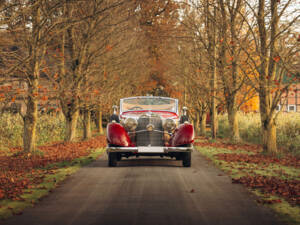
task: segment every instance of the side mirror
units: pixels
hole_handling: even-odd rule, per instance
[[[184,117],[185,116],[187,116],[187,111],[188,109],[185,105],[182,109]]]
[[[110,122],[115,122],[120,123],[119,117],[117,113],[118,108],[119,107],[115,105],[111,108],[113,108],[113,113],[110,117]]]
[[[117,115],[118,107],[117,105],[113,105],[112,109],[113,107],[113,114]]]
[[[189,121],[187,114],[187,112],[188,108],[184,106],[182,109],[183,114],[181,115],[180,120],[180,124],[182,124]]]

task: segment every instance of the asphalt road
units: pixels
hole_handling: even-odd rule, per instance
[[[200,225],[273,225],[280,224],[272,212],[266,208],[256,204],[254,197],[247,192],[243,186],[231,183],[231,179],[215,168],[201,156],[199,152],[194,151],[192,157],[192,168],[183,168],[180,161],[156,158],[132,158],[121,161],[116,169],[107,167],[107,158],[105,154],[97,161],[81,169],[65,181],[50,195],[46,197],[33,208],[27,210],[21,215],[10,218],[3,224],[16,225],[22,224],[35,225],[87,225],[91,224],[104,225]]]

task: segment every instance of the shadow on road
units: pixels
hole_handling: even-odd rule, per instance
[[[118,162],[117,167],[164,167],[182,167],[182,161],[178,161],[170,159],[152,158],[132,158],[130,159],[122,159],[122,160]],[[89,165],[86,167],[108,167],[108,163],[106,158],[101,158],[96,161],[96,162]]]

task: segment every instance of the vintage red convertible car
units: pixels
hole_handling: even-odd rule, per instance
[[[107,149],[108,157],[108,165],[112,167],[116,166],[118,161],[123,157],[156,156],[176,158],[176,160],[182,160],[183,167],[191,167],[191,153],[193,149],[194,135],[194,131],[193,127],[188,121],[186,114],[186,107],[183,108],[183,114],[179,118],[178,105],[178,100],[173,98],[148,96],[142,96],[136,97],[124,98],[120,100],[120,113],[117,115],[116,105],[110,120],[111,121],[107,126],[107,139],[108,145]]]

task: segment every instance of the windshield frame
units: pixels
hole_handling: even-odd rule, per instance
[[[156,111],[169,112],[176,113],[178,116],[178,99],[166,97],[154,96],[135,96],[137,97],[132,97],[124,98],[120,99],[120,114],[122,114],[124,112],[128,112],[143,111],[141,112],[146,111]],[[141,110],[131,110],[123,111],[122,105],[123,107],[123,101],[126,100],[131,99],[135,99],[137,98],[148,98],[159,99],[163,99],[174,100],[175,104],[175,111],[165,110],[143,110],[145,109]]]

